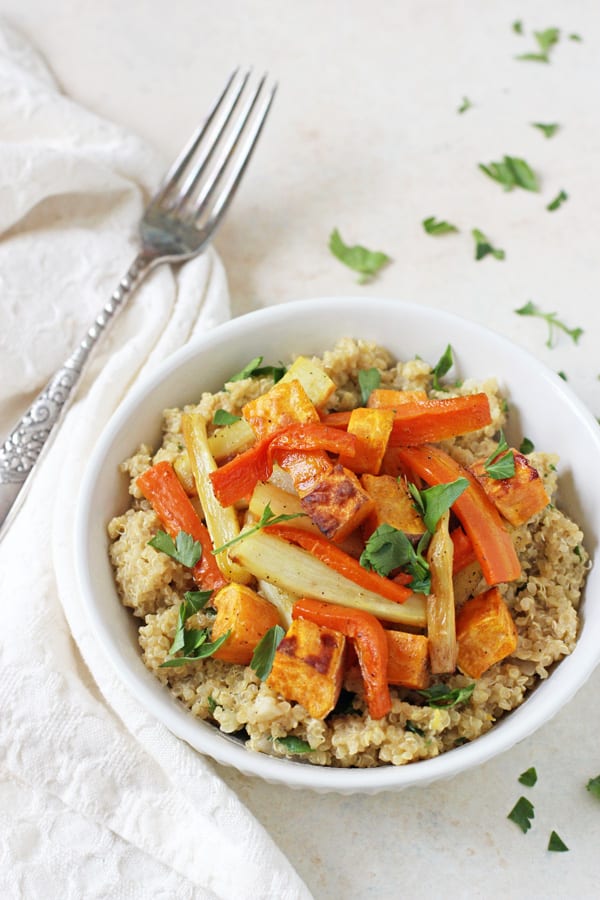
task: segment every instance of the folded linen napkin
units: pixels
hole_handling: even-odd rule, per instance
[[[222,781],[211,764],[150,717],[127,692],[98,648],[79,602],[72,549],[72,525],[82,471],[101,428],[132,384],[167,354],[229,315],[226,279],[217,255],[211,250],[174,273],[167,266],[156,271],[123,310],[99,349],[56,439],[36,475],[25,502],[0,547],[3,620],[0,639],[0,890],[2,897],[101,897],[310,898],[308,891],[266,832]],[[134,257],[137,224],[147,196],[162,172],[164,161],[134,136],[84,110],[59,92],[50,72],[29,45],[6,25],[0,26],[0,257],[0,433],[4,433],[75,345]]]

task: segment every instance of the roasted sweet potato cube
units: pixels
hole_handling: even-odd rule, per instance
[[[230,636],[214,654],[215,658],[231,663],[246,665],[250,663],[255,647],[270,628],[280,623],[280,614],[273,605],[247,586],[231,582],[217,592],[212,601],[217,613],[212,627],[211,638],[215,640],[230,630]]]
[[[336,387],[335,383],[326,372],[322,364],[318,359],[300,356],[297,357],[279,383],[285,383],[295,379],[301,383],[306,393],[316,408],[322,407],[334,391]]]
[[[358,528],[373,509],[374,503],[362,486],[355,473],[337,463],[317,484],[314,488],[302,498],[302,507],[323,534],[336,541],[342,541],[353,531]]]
[[[404,482],[390,475],[376,475],[364,474],[361,479],[362,484],[368,494],[374,502],[374,507],[365,519],[362,528],[364,536],[368,537],[376,528],[385,523],[405,532],[410,537],[420,537],[425,531],[425,526],[421,517],[415,508],[413,501]]]
[[[502,516],[513,526],[518,526],[526,522],[550,502],[540,475],[523,454],[513,450],[515,466],[515,475],[508,478],[495,479],[487,474],[485,468],[485,460],[479,460],[469,468],[477,479]]]
[[[347,432],[353,434],[359,439],[359,450],[354,458],[345,458],[342,454],[338,461],[343,465],[349,467],[357,473],[370,473],[375,475],[379,472],[393,425],[394,413],[393,409],[376,409],[358,408],[351,412]]]
[[[299,381],[294,379],[286,382],[279,382],[272,387],[264,394],[245,404],[242,409],[243,418],[252,427],[258,438],[264,437],[282,428],[294,424],[320,421],[317,410]]]
[[[308,452],[297,450],[299,451],[290,451],[280,457],[280,467],[290,475],[295,489],[301,498],[316,488],[321,482],[323,478],[331,472],[333,465],[326,451],[318,450]]]
[[[271,672],[267,679],[268,686],[288,700],[300,703],[312,717],[323,719],[334,708],[340,693],[344,672],[344,653],[346,641],[344,635],[331,629],[317,625],[307,619],[295,619],[276,650]]]
[[[517,630],[510,611],[497,588],[493,587],[465,602],[457,616],[456,629],[458,644],[458,667],[465,674],[473,678],[478,678],[493,665],[508,656],[516,650],[518,638]]]
[[[426,401],[428,399],[427,394],[424,390],[402,390],[394,389],[378,388],[373,390],[369,396],[367,403],[367,408],[387,408],[394,409],[406,403]]]
[[[429,683],[428,656],[428,641],[426,636],[411,633],[386,629],[389,653],[388,662],[388,682],[395,685],[399,685],[417,690],[426,688]]]

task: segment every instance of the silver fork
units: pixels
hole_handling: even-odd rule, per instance
[[[5,440],[0,450],[0,538],[4,535],[24,494],[24,488],[67,407],[93,349],[127,299],[152,269],[163,263],[181,263],[199,254],[212,238],[237,189],[258,139],[275,95],[276,85],[269,86],[266,74],[253,87],[249,72],[234,70],[204,121],[168,171],[163,183],[146,208],[140,224],[141,248],[129,269],[86,333],[81,343],[55,374]]]

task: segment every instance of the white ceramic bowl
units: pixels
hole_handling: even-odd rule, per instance
[[[592,416],[559,377],[509,341],[469,321],[422,306],[390,300],[356,297],[300,301],[251,313],[219,327],[174,354],[125,400],[106,428],[89,463],[82,488],[76,526],[78,571],[83,602],[107,659],[139,702],[168,728],[198,750],[247,774],[292,787],[325,791],[373,793],[385,789],[397,789],[455,775],[502,752],[529,735],[553,716],[580,688],[600,660],[600,570],[594,567],[588,577],[582,609],[581,631],[575,651],[558,665],[548,680],[534,690],[523,705],[498,722],[490,732],[470,743],[431,759],[400,767],[388,766],[370,769],[330,769],[247,751],[240,741],[193,717],[143,665],[137,641],[137,628],[131,613],[120,605],[108,557],[106,524],[129,505],[126,487],[116,468],[142,442],[159,444],[162,409],[196,401],[201,391],[221,388],[225,378],[259,354],[269,363],[288,360],[293,353],[318,354],[346,335],[379,341],[402,360],[418,355],[434,363],[450,342],[454,351],[457,377],[497,377],[511,404],[511,428],[517,440],[526,434],[538,448],[560,453],[560,504],[584,529],[588,551],[595,556],[600,536],[600,478],[590,478],[600,459],[600,429]]]

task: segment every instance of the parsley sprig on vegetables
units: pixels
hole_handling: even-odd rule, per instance
[[[546,321],[548,325],[548,338],[545,345],[549,348],[555,347],[554,333],[554,329],[560,329],[572,339],[576,345],[584,332],[581,327],[570,328],[557,318],[557,312],[546,313],[539,309],[532,301],[528,301],[524,306],[516,310],[515,313],[522,316],[528,316],[540,318]]]
[[[329,248],[333,255],[350,268],[360,274],[359,283],[365,283],[372,279],[384,265],[390,262],[390,256],[380,251],[372,251],[360,245],[347,245],[343,240],[337,228],[330,234]]]
[[[451,368],[454,362],[452,348],[450,344],[448,344],[444,352],[432,370],[432,388],[435,390],[443,390],[440,380]]]
[[[439,708],[446,709],[453,708],[460,704],[466,703],[470,699],[475,687],[475,683],[472,683],[467,686],[453,689],[442,683],[437,683],[426,689],[418,690],[418,693],[426,699],[427,705],[433,708]]]
[[[475,259],[478,261],[482,259],[487,255],[491,255],[498,260],[505,260],[505,251],[502,249],[495,248],[485,234],[478,229],[472,229],[472,233],[475,243]]]
[[[241,416],[233,414],[224,409],[217,409],[214,414],[213,419],[213,424],[217,426],[223,426],[232,424],[240,420]]]
[[[437,220],[435,216],[430,216],[421,222],[426,233],[435,236],[437,236],[445,234],[458,232],[459,229],[454,225],[444,220]]]
[[[272,669],[275,653],[285,634],[284,629],[279,625],[275,625],[269,629],[257,645],[254,650],[250,665],[257,675],[262,681],[266,680]]]
[[[262,366],[263,359],[262,355],[254,358],[241,370],[228,378],[227,382],[236,382],[247,378],[272,375],[274,384],[282,378],[286,371],[286,367],[281,364],[277,366],[270,365]]]
[[[156,534],[148,543],[152,547],[165,553],[186,567],[193,567],[199,560],[202,554],[202,548],[199,542],[194,540],[192,536],[183,531],[179,531],[175,541],[164,531],[158,530]]]
[[[415,506],[423,519],[425,526],[430,534],[434,533],[439,520],[470,484],[467,479],[460,477],[453,482],[435,485],[420,491],[412,482],[407,485]]]
[[[423,555],[429,542],[430,535],[426,532],[420,540],[416,549],[404,532],[384,522],[370,536],[360,557],[360,563],[364,568],[375,571],[385,577],[396,569],[402,568],[413,577],[409,585],[414,592],[428,594],[430,590],[431,583],[429,565]]]
[[[514,455],[507,442],[502,430],[501,429],[499,442],[497,447],[487,459],[484,464],[484,468],[487,475],[495,480],[500,480],[514,476],[515,472],[515,466]]]
[[[531,821],[535,816],[533,804],[526,798],[521,796],[513,808],[506,817],[512,821],[525,833],[531,828]]]
[[[238,535],[219,547],[212,550],[213,555],[218,554],[250,535],[255,533],[265,526],[279,524],[297,518],[306,516],[305,513],[282,514],[278,515],[274,514],[269,503],[267,503],[263,510],[259,520],[252,526],[242,531]]]
[[[505,155],[500,162],[492,162],[487,165],[479,164],[480,170],[503,186],[505,191],[509,191],[516,187],[535,192],[539,192],[540,188],[537,176],[525,160],[515,157]]]
[[[208,628],[196,629],[186,629],[185,625],[188,619],[206,606],[212,594],[212,591],[196,591],[184,593],[184,600],[179,606],[177,626],[173,642],[169,650],[169,658],[159,667],[179,667],[211,656],[229,638],[230,630],[214,641],[209,641],[210,633]],[[183,655],[176,658],[175,654],[182,651]]]

